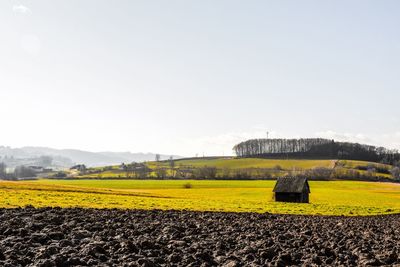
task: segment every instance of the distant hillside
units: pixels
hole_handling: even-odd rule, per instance
[[[128,163],[135,161],[136,162],[155,160],[156,153],[142,153],[120,152],[94,152],[72,149],[56,149],[44,147],[31,147],[13,148],[2,146],[0,146],[0,157],[6,158],[14,157],[14,161],[27,162],[32,162],[28,159],[37,158],[43,156],[51,156],[53,159],[56,165],[68,167],[76,163],[83,164],[94,167],[118,164],[123,162]],[[160,155],[162,161],[163,160],[168,159],[171,155]],[[173,155],[174,159],[182,158],[179,156]]]

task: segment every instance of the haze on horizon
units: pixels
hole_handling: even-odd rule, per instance
[[[44,146],[58,148],[75,148],[92,151],[116,151],[153,152],[186,156],[203,155],[231,155],[233,144],[250,138],[265,138],[267,130],[271,137],[320,137],[378,145],[400,149],[400,110],[398,106],[400,95],[400,37],[398,33],[400,5],[398,1],[152,1],[65,0],[56,2],[48,0],[12,0],[0,2],[0,108],[2,127],[0,134],[0,145],[15,146]]]

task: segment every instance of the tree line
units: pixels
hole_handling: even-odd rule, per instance
[[[394,165],[400,160],[400,155],[398,150],[362,144],[346,142],[337,142],[333,140],[320,138],[303,138],[301,139],[253,139],[242,142],[234,146],[233,149],[238,157],[254,157],[277,158],[317,158],[336,159],[359,160],[378,162]]]

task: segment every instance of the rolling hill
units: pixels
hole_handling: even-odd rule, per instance
[[[0,157],[5,157],[17,159],[24,165],[24,161],[30,162],[28,159],[44,156],[51,156],[59,166],[69,167],[75,164],[84,164],[93,167],[118,164],[123,162],[127,163],[134,162],[140,162],[154,160],[156,155],[155,153],[142,153],[120,152],[92,152],[74,149],[57,149],[45,147],[36,147],[30,146],[19,148],[13,148],[4,146],[0,146]],[[160,155],[161,160],[168,159],[171,155]],[[175,160],[182,157],[174,155]]]
[[[224,157],[214,157],[212,158],[196,158],[180,159],[174,160],[172,167],[170,161],[148,162],[141,166],[145,169],[145,177],[136,175],[132,172],[127,171],[116,165],[102,168],[89,169],[86,173],[82,173],[76,177],[81,178],[172,178],[191,179],[189,178],[202,179],[271,179],[282,176],[305,175],[313,179],[334,179],[369,180],[384,180],[392,179],[390,172],[392,166],[384,164],[364,161],[346,160],[339,160],[277,159],[246,158]],[[159,175],[162,170],[164,174],[162,177]],[[134,168],[140,168],[139,165]]]

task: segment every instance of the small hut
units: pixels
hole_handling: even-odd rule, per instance
[[[288,202],[305,203],[309,203],[309,198],[310,188],[308,182],[306,178],[299,178],[285,177],[283,178],[278,178],[278,179],[273,190],[275,197],[275,201],[280,202]]]

